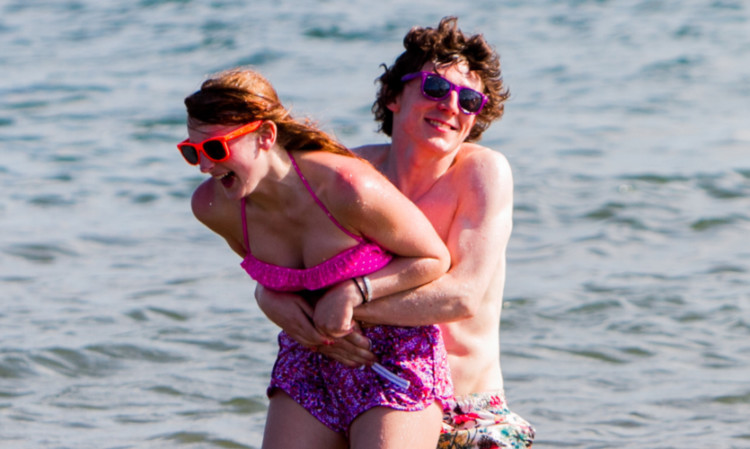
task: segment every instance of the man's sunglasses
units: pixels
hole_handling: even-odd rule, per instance
[[[230,157],[230,151],[227,142],[233,139],[237,138],[255,131],[259,128],[263,121],[259,120],[247,124],[223,136],[212,137],[199,143],[192,143],[187,139],[177,145],[177,147],[186,161],[192,165],[197,165],[200,161],[200,152],[213,162],[222,162],[226,160]]]
[[[421,91],[424,97],[430,100],[436,101],[440,101],[449,96],[452,91],[456,91],[458,95],[458,102],[459,106],[464,113],[468,115],[474,115],[479,114],[488,100],[487,96],[477,91],[470,88],[456,85],[436,73],[421,71],[408,74],[401,78],[401,82],[406,82],[416,78],[421,77]]]

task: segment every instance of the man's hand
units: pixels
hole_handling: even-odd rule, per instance
[[[290,337],[307,348],[317,351],[349,367],[358,367],[364,365],[370,365],[376,361],[375,355],[370,351],[371,342],[362,334],[355,322],[352,332],[342,338],[335,339],[326,337],[316,330],[312,320],[314,312],[311,306],[300,295],[269,290],[258,285],[255,292],[256,300],[260,308],[269,319],[284,330]]]
[[[316,330],[312,320],[313,314],[313,308],[300,296],[295,294],[275,291],[266,289],[258,284],[255,293],[256,300],[261,311],[273,322],[280,327],[293,339],[304,346],[314,350],[324,345],[333,343],[333,339],[326,337]]]
[[[371,343],[369,339],[362,335],[358,328],[345,337],[336,339],[333,344],[321,346],[319,352],[349,367],[359,367],[363,365],[369,366],[377,361],[376,357],[371,351]]]

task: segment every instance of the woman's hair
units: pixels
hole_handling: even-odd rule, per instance
[[[275,90],[267,79],[257,72],[248,68],[234,68],[215,74],[201,84],[201,89],[184,99],[189,119],[208,124],[233,125],[245,124],[257,120],[271,120],[277,125],[277,142],[287,150],[321,150],[350,156],[354,155],[348,149],[318,128],[308,119],[301,121],[294,119],[281,103]]]
[[[499,119],[504,113],[504,103],[510,96],[508,89],[503,85],[501,74],[499,56],[481,34],[466,36],[457,26],[455,17],[445,17],[440,22],[437,29],[417,27],[413,27],[404,38],[405,51],[399,56],[390,68],[383,64],[384,72],[378,79],[380,86],[375,103],[372,108],[376,121],[380,122],[379,130],[392,137],[393,125],[393,113],[387,108],[403,91],[404,83],[400,80],[404,75],[420,71],[425,64],[431,62],[440,68],[466,62],[470,71],[475,72],[483,83],[483,92],[489,99],[482,110],[477,116],[476,122],[466,140],[477,141],[494,120]]]

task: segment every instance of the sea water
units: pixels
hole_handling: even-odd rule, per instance
[[[382,141],[370,112],[377,76],[402,50],[403,35],[414,25],[435,26],[441,17],[455,14],[465,32],[482,32],[501,54],[504,78],[512,93],[503,119],[486,132],[482,143],[504,153],[513,167],[515,184],[514,230],[508,251],[508,275],[502,324],[502,359],[509,404],[537,428],[536,448],[750,448],[750,40],[750,3],[740,0],[476,0],[469,2],[332,0],[253,2],[235,0],[1,0],[0,11],[0,448],[259,448],[267,404],[265,391],[275,354],[277,329],[257,310],[253,285],[226,244],[191,217],[189,196],[204,176],[184,162],[173,145],[186,137],[183,100],[210,73],[236,65],[252,65],[269,77],[294,115],[311,117],[349,146]]]

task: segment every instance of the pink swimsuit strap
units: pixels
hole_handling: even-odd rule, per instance
[[[292,268],[275,265],[259,260],[252,255],[249,244],[245,206],[245,197],[241,201],[241,211],[244,241],[247,253],[241,265],[250,276],[263,286],[278,291],[290,291],[313,290],[329,287],[345,280],[364,275],[369,274],[382,268],[390,262],[393,256],[378,245],[352,233],[340,224],[315,194],[311,186],[302,173],[292,154],[288,152],[294,168],[306,188],[316,203],[336,226],[359,243],[354,246],[344,250],[333,257],[310,268]]]
[[[335,225],[345,233],[359,242],[365,242],[365,239],[352,233],[339,223],[314,192],[309,183],[302,173],[295,159],[289,150],[287,151],[296,172],[313,199]]]

